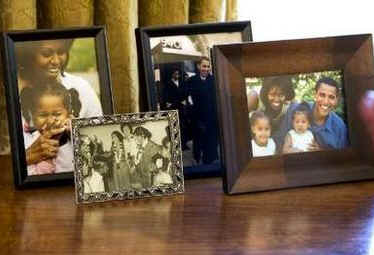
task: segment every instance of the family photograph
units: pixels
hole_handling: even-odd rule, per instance
[[[250,142],[253,157],[269,156],[277,154],[282,154],[339,149],[349,147],[349,141],[342,80],[342,71],[324,71],[324,72],[290,75],[286,75],[246,79],[251,142]]]

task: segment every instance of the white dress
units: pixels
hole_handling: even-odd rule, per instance
[[[103,178],[100,174],[93,169],[92,170],[91,175],[86,177],[83,179],[84,193],[89,193],[104,192],[105,190]]]
[[[298,133],[293,129],[288,132],[289,136],[290,135],[292,142],[292,147],[298,149],[302,151],[308,151],[308,149],[309,145],[313,143],[313,139],[314,139],[312,132],[309,130],[308,130],[301,134]]]
[[[153,185],[156,186],[162,185],[165,184],[172,184],[173,182],[172,178],[171,177],[168,173],[161,171],[155,175],[153,181],[154,179]]]
[[[275,154],[276,150],[276,145],[273,139],[271,138],[269,138],[266,146],[260,146],[252,139],[251,143],[252,145],[252,149],[253,157],[266,156],[270,156]]]
[[[60,146],[56,157],[53,161],[56,167],[55,173],[72,172],[73,170],[73,149],[71,141],[69,141],[61,147]],[[31,134],[32,133],[24,133],[25,142],[25,146],[30,146],[40,135],[39,131],[36,131]],[[28,175],[35,175],[39,174],[37,172],[36,165],[32,164],[34,165],[28,165],[27,169],[28,173]]]

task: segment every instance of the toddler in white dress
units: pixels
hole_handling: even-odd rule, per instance
[[[311,110],[308,104],[304,102],[297,106],[293,113],[292,118],[292,124],[293,128],[287,133],[283,147],[283,153],[287,153],[306,152],[311,150],[310,148],[314,142],[314,138],[313,134],[309,129],[312,119],[312,115]]]
[[[256,111],[251,114],[250,121],[252,136],[251,144],[252,146],[252,153],[253,157],[266,156],[270,156],[275,154],[276,150],[276,145],[273,139],[270,137],[271,133],[271,128],[270,119],[261,111]]]

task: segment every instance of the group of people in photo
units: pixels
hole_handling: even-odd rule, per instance
[[[92,135],[81,135],[81,153],[83,161],[82,169],[84,188],[85,193],[120,191],[127,190],[139,190],[156,186],[169,185],[173,183],[171,161],[170,139],[167,135],[162,138],[162,144],[160,145],[154,142],[152,138],[152,133],[148,129],[141,125],[137,126],[127,124],[121,126],[121,131],[115,130],[111,132],[111,148],[108,150],[104,150],[102,138]]]
[[[69,53],[74,40],[51,40],[16,43],[17,74],[18,86],[22,115],[23,133],[26,156],[28,175],[36,175],[69,172],[73,172],[73,151],[69,135],[69,127],[70,119],[74,117],[88,117],[99,116],[103,115],[101,104],[97,95],[90,84],[82,78],[68,73],[65,69],[68,63]]]
[[[161,92],[161,109],[166,110],[178,110],[180,121],[182,147],[183,151],[192,150],[194,164],[211,164],[218,159],[218,134],[217,119],[215,95],[214,78],[211,72],[211,65],[209,57],[201,57],[196,64],[197,70],[195,74],[190,77],[177,67],[171,69],[168,80],[164,82]],[[188,141],[192,141],[192,149],[187,145]]]
[[[342,117],[338,115],[335,111],[342,96],[342,89],[340,84],[332,78],[328,77],[321,77],[316,83],[314,89],[314,99],[309,102],[304,101],[299,103],[294,100],[295,96],[295,91],[292,83],[291,76],[285,75],[284,76],[264,77],[260,93],[251,90],[248,96],[248,105],[250,116],[250,125],[252,154],[254,157],[288,153],[292,153],[333,149],[343,149],[349,145],[348,133],[347,126]]]

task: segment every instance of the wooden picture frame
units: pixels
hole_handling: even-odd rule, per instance
[[[52,127],[57,119],[56,114],[53,121],[38,129],[32,111],[36,109],[35,94],[38,99],[41,94],[35,89],[46,90],[47,85],[55,87],[49,90],[56,92],[56,87],[63,88],[67,96],[63,101],[65,111],[69,108],[68,113],[69,119],[74,115],[82,117],[90,117],[105,114],[113,114],[113,104],[105,28],[101,26],[80,28],[13,31],[3,33],[2,40],[2,55],[4,68],[8,118],[15,185],[19,188],[44,185],[54,185],[58,183],[73,182],[72,148],[71,152],[71,159],[67,161],[47,153],[47,149],[52,152],[53,148],[46,148],[51,139],[58,140],[61,144],[63,137],[68,138],[68,122],[66,117],[64,121],[66,125],[64,133],[56,136],[48,135],[48,142],[40,142],[41,134]],[[40,167],[30,162],[43,162],[42,158],[50,160],[60,160],[66,167],[64,171],[60,172],[60,165],[50,164],[46,167]],[[78,105],[72,106],[73,90],[75,90]],[[40,146],[33,151],[29,150],[39,138]],[[48,108],[48,117],[52,116],[52,108]],[[54,153],[58,153],[62,151],[59,146]],[[21,97],[25,98],[21,104]],[[29,158],[30,165],[26,163]],[[69,98],[69,104],[65,101]],[[40,126],[42,122],[38,122]]]
[[[366,92],[373,89],[374,85],[371,81],[374,71],[372,47],[372,36],[368,34],[320,38],[250,43],[214,46],[213,51],[215,66],[219,118],[221,131],[223,158],[225,172],[223,180],[224,184],[224,191],[228,194],[234,194],[323,184],[340,182],[355,181],[374,178],[373,150],[373,141],[366,138],[370,135],[366,127],[371,124],[363,118],[359,111],[359,104]],[[262,77],[325,71],[328,70],[343,70],[346,111],[348,123],[348,131],[350,146],[343,149],[278,155],[254,158],[250,144],[251,139],[249,118],[248,103],[245,81],[245,77]]]
[[[175,101],[181,101],[176,99],[175,88],[166,93],[171,70],[176,68],[182,77],[178,79],[181,86],[187,86],[185,81],[198,73],[199,63],[202,56],[207,56],[211,54],[209,49],[216,43],[232,43],[248,41],[252,41],[251,24],[249,20],[240,22],[213,23],[152,27],[143,27],[136,29],[136,35],[138,52],[140,91],[145,92],[140,95],[141,106],[143,110],[162,110],[179,109],[181,121],[182,143],[185,177],[216,176],[221,175],[221,163],[218,154],[214,149],[216,142],[213,138],[201,139],[196,143],[199,135],[197,126],[210,126],[210,124],[202,125],[195,124],[194,118],[199,114],[197,103],[193,101],[192,97],[184,102],[184,106],[177,106]],[[216,121],[215,117],[212,126],[213,132],[218,134]],[[211,88],[210,97],[215,100],[214,88]],[[212,109],[211,116],[216,116],[215,110]],[[215,108],[216,101],[211,101]],[[203,156],[209,154],[213,156]]]
[[[72,119],[72,133],[74,152],[76,199],[77,203],[101,202],[113,200],[122,200],[179,194],[184,193],[184,185],[183,168],[181,156],[180,136],[178,111],[167,111],[115,115],[89,118]]]

